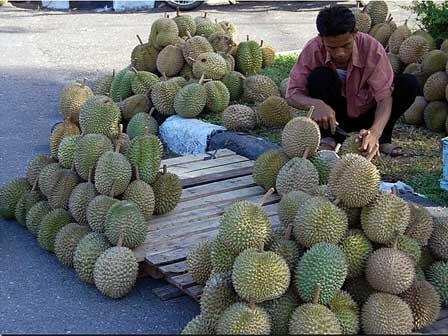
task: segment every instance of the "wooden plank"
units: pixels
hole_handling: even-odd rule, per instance
[[[211,156],[207,154],[208,153],[212,154],[216,151],[210,151],[206,153],[192,154],[163,160],[162,161],[162,165],[167,165],[167,167],[172,167],[181,164],[185,164],[191,162],[195,162],[204,160],[204,158],[208,158]],[[218,151],[217,149],[215,156],[217,158],[229,156],[236,155],[236,153],[230,150],[226,149],[219,149]]]
[[[441,310],[437,318],[437,320],[441,320],[447,318],[448,318],[448,309],[445,308]]]
[[[211,168],[204,170],[197,170],[189,172],[183,173],[182,176],[183,179],[190,178],[198,177],[207,175],[211,175],[219,173],[228,172],[232,172],[232,171],[244,168],[252,168],[254,164],[254,160],[245,160],[247,161],[233,163],[221,166],[219,166]]]
[[[174,166],[169,169],[170,172],[178,175],[183,177],[188,173],[196,172],[200,171],[205,174],[212,168],[226,166],[242,162],[246,162],[251,161],[253,166],[253,161],[244,156],[236,155],[229,156],[213,159],[187,163]]]
[[[167,281],[172,284],[179,288],[183,289],[191,286],[196,285],[196,284],[189,273],[186,273],[181,275],[170,277],[167,278]]]
[[[175,274],[180,274],[184,273],[188,271],[188,266],[186,262],[187,261],[183,261],[175,263],[159,267],[159,270],[166,276],[172,276]]]
[[[250,167],[246,167],[233,170],[227,171],[216,172],[212,174],[206,174],[201,176],[191,177],[186,177],[181,180],[182,187],[189,187],[203,184],[211,182],[219,181],[231,178],[240,176],[249,175],[252,173],[252,166]]]
[[[200,298],[202,294],[204,286],[200,285],[196,285],[185,289],[184,292],[198,302],[200,301]]]
[[[442,319],[435,322],[430,326],[421,330],[419,330],[419,333],[426,334],[433,334],[431,335],[438,334],[448,334],[448,318],[444,318],[446,319]]]
[[[164,301],[180,297],[186,295],[183,291],[176,287],[170,284],[169,284],[162,287],[156,288],[151,291],[161,300]]]

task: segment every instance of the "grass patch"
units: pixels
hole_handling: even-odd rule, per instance
[[[266,76],[272,79],[279,87],[281,82],[285,79],[289,77],[290,72],[298,57],[298,53],[291,53],[293,54],[281,55],[277,56],[274,64],[261,70],[261,74]]]

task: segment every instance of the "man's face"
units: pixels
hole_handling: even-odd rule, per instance
[[[334,36],[328,36],[322,37],[323,44],[330,55],[333,63],[338,67],[339,66],[343,67],[347,65],[351,57],[354,40],[354,33],[343,33],[345,34]]]

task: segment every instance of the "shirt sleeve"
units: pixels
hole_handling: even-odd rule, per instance
[[[377,47],[372,49],[374,49],[374,54],[371,58],[373,63],[372,66],[372,71],[368,81],[371,91],[377,103],[383,100],[383,99],[392,95],[393,83],[394,75],[393,70],[388,57],[386,53],[384,48],[378,43]]]
[[[290,73],[286,95],[285,97],[288,98],[298,92],[303,94],[307,94],[307,83],[308,77],[310,73],[315,66],[314,51],[312,45],[307,45],[302,51],[299,56],[297,61],[294,65]]]

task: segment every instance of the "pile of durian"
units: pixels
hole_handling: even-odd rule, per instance
[[[362,331],[367,334],[387,334],[408,333],[430,326],[437,318],[442,306],[448,306],[448,220],[434,220],[425,208],[405,201],[394,193],[380,191],[380,172],[371,161],[372,155],[365,157],[346,149],[346,155],[318,149],[320,135],[318,125],[309,118],[311,113],[304,117],[296,117],[287,124],[283,133],[282,150],[268,150],[256,160],[253,171],[254,182],[269,191],[259,203],[243,200],[237,201],[227,208],[220,220],[219,232],[215,239],[200,242],[190,250],[186,260],[193,281],[205,285],[200,301],[200,314],[185,326],[182,334],[357,334]],[[275,190],[281,197],[278,207],[279,226],[272,223],[268,212],[263,207],[266,197]]]
[[[388,6],[386,1],[370,1],[363,10],[353,9],[357,21],[356,26],[359,31],[368,33],[381,42],[388,52],[388,56],[395,74],[406,73],[415,75],[423,90],[423,96],[418,96],[411,107],[405,112],[404,121],[412,125],[424,125],[432,131],[448,133],[448,40],[444,41],[438,50],[436,43],[429,33],[423,30],[419,30],[412,32],[405,21],[403,25],[397,26],[388,12]]]
[[[148,227],[152,216],[167,213],[176,207],[182,192],[182,186],[177,175],[167,172],[166,166],[161,167],[163,152],[162,143],[156,135],[158,124],[146,113],[135,114],[141,119],[127,123],[127,134],[122,132],[123,125],[127,120],[127,111],[107,96],[94,93],[85,82],[71,83],[64,87],[60,100],[60,110],[65,120],[54,127],[49,140],[51,155],[38,154],[28,162],[26,176],[15,178],[0,188],[0,217],[16,220],[33,234],[42,248],[56,255],[61,263],[74,269],[82,280],[96,286],[103,294],[112,298],[120,298],[129,293],[136,282],[139,266],[133,250],[146,240]]]

